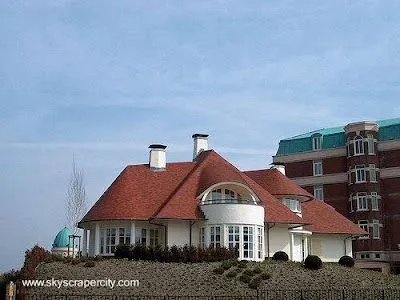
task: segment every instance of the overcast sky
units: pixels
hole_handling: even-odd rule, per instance
[[[400,116],[400,1],[306,1],[85,1],[59,0],[37,1],[1,0],[0,5],[0,220],[0,271],[21,267],[25,250],[38,243],[49,249],[56,234],[65,224],[65,195],[73,157],[84,172],[89,204],[93,204],[126,165],[147,162],[149,143],[167,144],[168,161],[183,161],[192,159],[192,133],[210,133],[210,146],[241,169],[256,169],[268,167],[281,139],[320,128],[344,125],[352,121],[386,119]]]

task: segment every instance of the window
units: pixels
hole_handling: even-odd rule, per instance
[[[217,200],[222,199],[222,190],[220,189],[215,189],[217,190],[213,190],[211,194],[211,196],[213,200]]]
[[[104,245],[105,241],[105,229],[101,229],[100,232],[100,253],[105,253]]]
[[[313,161],[313,174],[314,176],[318,176],[323,174],[322,165],[322,160],[316,160],[318,161]]]
[[[377,193],[376,192],[372,192],[371,195],[371,209],[377,211],[379,210],[378,197]]]
[[[199,239],[200,245],[201,248],[205,248],[206,245],[205,240],[205,228],[203,227],[201,228],[200,229],[200,235]]]
[[[373,135],[367,135],[368,143],[368,154],[375,154],[374,140]]]
[[[249,226],[243,226],[243,257],[246,258],[253,258],[253,251],[254,247],[253,236],[253,232],[254,228]]]
[[[284,198],[282,202],[285,206],[287,206],[290,210],[294,212],[301,213],[301,208],[300,201],[295,199]]]
[[[369,233],[369,224],[368,220],[359,220],[358,223],[359,227],[365,231]],[[358,239],[367,239],[370,237],[368,236],[363,236]]]
[[[365,169],[363,165],[358,165],[360,166],[355,166],[356,178],[356,183],[366,182],[366,173]]]
[[[381,257],[382,256],[378,253],[376,253],[375,256],[376,259],[380,259]]]
[[[316,185],[318,186],[314,186],[314,196],[315,198],[320,200],[324,200],[324,194],[323,185]]]
[[[159,230],[157,229],[150,229],[150,246],[154,248],[155,246],[159,245]]]
[[[354,153],[355,155],[359,155],[364,154],[364,145],[363,138],[359,136],[356,136],[354,140]]]
[[[313,144],[313,150],[318,150],[322,149],[322,135],[316,135],[318,136],[314,136],[312,140]]]
[[[261,227],[257,227],[257,233],[258,251],[258,257],[259,259],[263,259],[264,258],[263,249],[263,229]]]
[[[239,233],[239,226],[228,226],[228,245],[229,249],[233,249],[235,248],[239,249],[240,234]]]
[[[380,239],[380,235],[379,228],[380,227],[379,220],[374,220],[372,221],[373,235],[373,239]]]
[[[136,231],[135,242],[137,244],[141,244],[146,245],[147,241],[147,230],[143,228],[136,228],[135,233]]]
[[[368,210],[368,206],[367,195],[366,193],[357,193],[357,211],[364,211]]]
[[[126,228],[119,228],[119,244],[130,244],[131,242],[130,234],[130,230]]]
[[[110,254],[115,252],[116,246],[116,228],[107,228],[106,230],[105,249],[105,253]]]
[[[213,247],[220,247],[221,245],[221,236],[220,227],[218,226],[213,226],[211,227],[210,228],[210,245]]]
[[[370,164],[369,167],[370,182],[376,182],[377,180],[376,171],[375,164]]]

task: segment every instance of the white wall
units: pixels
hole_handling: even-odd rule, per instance
[[[352,256],[352,244],[350,238],[345,241],[346,236],[342,235],[326,234],[318,234],[316,233],[311,236],[311,255],[318,255],[322,261],[327,262],[337,262],[343,255],[347,255]]]
[[[289,232],[288,227],[287,225],[275,225],[275,226],[269,229],[269,257],[272,257],[274,253],[278,251],[282,251],[286,252],[289,256],[290,258],[290,245],[291,241]],[[264,229],[265,239],[265,249],[266,257],[268,257],[268,244],[267,224],[266,224]]]
[[[168,221],[168,227],[167,234],[168,246],[176,245],[178,246],[182,246],[186,244],[189,245],[189,221]],[[192,239],[196,234],[196,233],[192,232]],[[196,244],[191,243],[195,246]],[[198,235],[198,229],[197,231],[197,235]]]
[[[263,226],[264,222],[264,207],[258,205],[240,204],[209,204],[205,205],[202,205],[201,208],[205,215],[206,219],[208,219],[208,224],[225,224],[232,223],[241,224],[258,225]]]

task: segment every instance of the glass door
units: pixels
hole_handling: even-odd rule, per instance
[[[254,229],[253,227],[247,226],[243,226],[243,257],[246,259],[253,259],[254,255],[254,232],[253,234]]]

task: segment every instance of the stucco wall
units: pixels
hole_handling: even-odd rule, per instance
[[[341,256],[346,255],[352,256],[352,247],[351,238],[344,241],[347,236],[341,235],[312,234],[311,239],[311,254],[316,255],[320,257],[322,261],[327,262],[338,262]]]
[[[176,245],[178,246],[182,246],[186,244],[189,245],[189,221],[169,221],[167,227],[168,225],[167,241],[168,239],[168,246]],[[192,239],[196,234],[192,232]]]
[[[238,204],[209,204],[207,205],[202,205],[201,208],[205,215],[208,220],[208,224],[222,224],[227,223],[245,224],[258,225],[263,226],[264,222],[264,208],[258,205]]]
[[[287,225],[275,225],[275,226],[269,229],[269,257],[272,257],[274,253],[278,251],[282,251],[286,252],[289,256],[290,258],[290,236],[289,231]],[[268,242],[267,225],[265,225],[264,236],[265,234],[265,252],[267,258],[268,256],[268,246],[267,244]]]

